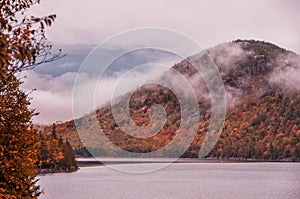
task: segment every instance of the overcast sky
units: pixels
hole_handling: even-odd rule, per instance
[[[190,0],[185,1],[171,0],[136,0],[124,1],[110,0],[106,1],[100,0],[42,0],[40,5],[34,6],[29,15],[42,16],[53,13],[57,14],[57,19],[53,26],[46,30],[48,38],[57,48],[61,48],[69,54],[64,59],[52,64],[41,66],[33,71],[26,72],[27,78],[23,87],[27,90],[38,88],[33,95],[32,107],[37,109],[41,114],[35,118],[35,122],[42,123],[47,123],[72,119],[72,93],[74,78],[81,63],[92,47],[111,36],[129,29],[143,27],[159,27],[173,29],[191,37],[205,48],[211,47],[220,43],[238,39],[253,39],[269,41],[300,54],[300,1],[296,0],[223,0]]]

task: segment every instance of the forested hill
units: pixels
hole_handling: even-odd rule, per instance
[[[207,157],[246,159],[281,160],[299,160],[300,156],[300,77],[300,59],[299,55],[281,48],[271,43],[251,40],[237,40],[232,42],[221,44],[207,50],[207,52],[213,60],[221,73],[226,90],[227,104],[227,113],[225,123],[220,137],[214,148]],[[86,131],[86,136],[90,136],[97,129],[94,125],[100,125],[108,138],[113,139],[114,144],[127,151],[139,153],[145,153],[157,150],[166,145],[179,133],[185,133],[190,130],[185,128],[182,132],[178,131],[181,118],[179,105],[175,95],[166,88],[155,85],[141,87],[133,94],[130,101],[130,112],[135,123],[141,126],[149,123],[149,109],[152,104],[159,103],[165,108],[167,115],[166,123],[160,131],[150,139],[139,139],[123,134],[113,119],[110,107],[105,106],[77,120]],[[200,114],[200,120],[196,137],[189,148],[181,157],[197,157],[199,150],[207,132],[210,120],[210,101],[207,89],[200,75],[198,75],[190,60],[198,56],[193,56],[173,66],[173,68],[184,75],[198,92],[196,92]],[[82,148],[82,145],[74,127],[74,120],[57,125],[57,134],[68,139],[78,155],[88,155]],[[113,153],[112,148],[106,142],[101,142],[90,143],[90,149],[103,155]],[[147,135],[148,132],[133,132],[139,135]],[[52,127],[46,127],[44,132],[50,132]],[[172,153],[167,155],[172,157]]]

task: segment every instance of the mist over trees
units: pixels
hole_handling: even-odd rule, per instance
[[[251,40],[237,40],[232,42],[219,45],[207,50],[215,62],[221,73],[226,91],[227,99],[227,114],[222,131],[214,147],[206,157],[223,159],[244,160],[281,161],[300,161],[300,100],[299,89],[289,85],[292,81],[288,78],[290,73],[299,71],[299,55],[267,42]],[[116,150],[114,146],[105,141],[107,137],[115,145],[127,152],[147,155],[151,152],[159,150],[171,143],[178,134],[186,135],[190,132],[190,128],[183,128],[180,132],[179,127],[182,121],[180,108],[192,116],[192,110],[181,106],[176,96],[172,95],[168,89],[154,85],[148,85],[137,88],[133,93],[129,102],[129,111],[132,121],[120,111],[126,110],[127,103],[121,100],[121,104],[113,108],[122,114],[119,118],[124,119],[117,125],[112,112],[112,107],[108,104],[99,108],[95,111],[73,121],[62,123],[57,125],[59,135],[70,138],[70,142],[78,155],[88,156],[82,152],[85,146],[94,156],[104,157],[125,156]],[[207,144],[213,144],[215,138],[208,133],[211,116],[210,100],[208,91],[201,77],[186,59],[172,67],[185,76],[196,91],[200,115],[197,133],[191,145],[181,157],[188,158],[196,158],[207,136]],[[138,137],[133,137],[123,132],[120,126],[134,124],[142,127],[151,124],[150,116],[157,117],[158,113],[150,110],[153,104],[161,104],[165,109],[167,114],[164,126],[154,134],[150,131],[133,127],[127,131],[134,135]],[[159,157],[177,157],[178,146],[167,152],[163,150],[155,155]],[[76,128],[85,129],[78,137]],[[100,126],[105,136],[97,134]],[[157,122],[153,121],[153,129],[159,126]],[[187,119],[189,124],[194,122],[192,117]],[[49,126],[46,131],[52,131]],[[86,140],[83,145],[80,140]],[[178,84],[175,78],[174,85]],[[144,140],[139,137],[146,137]]]

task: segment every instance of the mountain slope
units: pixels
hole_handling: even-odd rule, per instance
[[[227,98],[227,115],[221,135],[217,143],[208,156],[213,157],[248,159],[264,159],[273,160],[286,159],[299,160],[300,156],[300,98],[298,85],[300,81],[296,74],[300,74],[300,59],[298,55],[267,42],[248,40],[237,40],[232,42],[221,44],[206,51],[214,61],[220,72],[225,86]],[[88,147],[93,153],[103,155],[114,155],[113,147],[102,139],[97,139],[98,124],[109,139],[116,145],[126,151],[138,153],[145,153],[157,150],[167,145],[179,134],[186,134],[191,130],[186,126],[182,131],[178,131],[181,120],[180,107],[189,114],[190,110],[181,107],[174,93],[165,87],[156,85],[147,85],[135,90],[130,99],[130,111],[133,121],[140,126],[144,126],[150,123],[149,114],[159,115],[150,111],[150,106],[156,103],[160,104],[165,108],[167,117],[165,124],[161,130],[155,135],[144,139],[134,137],[122,132],[114,120],[109,106],[100,107],[96,112],[75,120],[85,131],[86,135],[80,136],[89,136],[89,140],[93,140],[90,136],[95,136],[95,142],[90,142]],[[208,91],[202,78],[196,71],[193,65],[186,59],[172,67],[185,76],[196,92],[200,114],[197,133],[192,144],[182,157],[197,157],[199,150],[204,139],[210,122],[210,99]],[[77,154],[86,155],[85,151],[80,150],[83,146],[77,134],[73,121],[57,124],[57,133],[61,136],[69,139],[73,147],[77,150]],[[132,133],[139,136],[150,136],[151,132],[139,130],[132,128]],[[172,153],[166,154],[162,153],[162,157],[173,157]],[[51,127],[46,127],[44,132],[48,133]],[[124,120],[124,124],[130,124],[130,121]],[[196,122],[191,119],[191,123]]]

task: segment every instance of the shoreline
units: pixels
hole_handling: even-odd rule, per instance
[[[76,168],[67,170],[61,169],[42,169],[38,171],[38,175],[52,174],[57,173],[70,173],[75,172],[79,170],[79,165],[78,168],[74,169]]]
[[[113,159],[103,160],[103,161],[91,158],[83,158],[79,160],[76,160],[78,165],[78,167],[83,167],[100,166],[106,164],[136,164],[157,163],[192,163],[190,164],[197,163],[259,163],[257,162],[265,163],[269,162],[270,163],[295,163],[300,162],[299,160],[294,161],[292,160],[246,160],[226,159],[220,159],[208,158],[204,159],[192,158],[180,158],[174,161],[171,161],[167,159],[164,160],[160,159],[154,160],[156,159],[144,160],[133,160],[135,159],[127,160],[118,159],[112,160]]]

